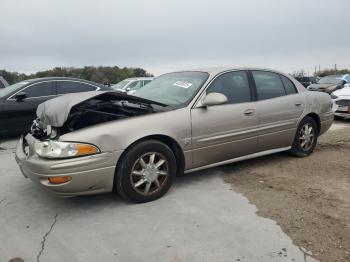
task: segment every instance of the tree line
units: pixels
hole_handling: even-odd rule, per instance
[[[325,69],[323,70],[322,70],[316,73],[316,76],[323,77],[329,75],[339,75],[350,74],[350,70],[348,69],[336,69],[338,70],[332,69]]]
[[[0,75],[6,79],[9,84],[13,84],[21,81],[34,78],[51,77],[73,77],[88,80],[102,84],[109,83],[113,84],[123,80],[124,79],[132,77],[144,77],[153,76],[145,70],[141,68],[131,68],[125,67],[121,68],[117,66],[101,66],[97,67],[91,66],[86,66],[82,68],[66,67],[56,67],[52,69],[38,72],[31,74],[27,74],[15,72],[11,72],[4,70],[0,70]]]
[[[339,75],[350,74],[350,70],[348,69],[323,69],[325,70],[317,71],[313,74],[313,76],[318,77],[322,77],[330,75]],[[295,71],[294,71],[292,75],[295,77],[304,77],[308,76],[307,72],[302,69],[301,70]]]

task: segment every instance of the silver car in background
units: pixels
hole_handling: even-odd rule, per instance
[[[283,151],[289,151],[297,157],[305,157],[312,153],[316,145],[318,137],[329,129],[333,121],[332,102],[329,95],[321,92],[309,92],[297,81],[288,75],[274,70],[249,68],[217,68],[213,69],[185,71],[164,74],[130,96],[119,92],[92,92],[68,95],[47,101],[39,106],[37,112],[38,118],[32,126],[32,132],[21,138],[17,148],[16,159],[24,176],[59,196],[72,196],[115,191],[124,198],[133,202],[145,202],[154,200],[164,195],[168,190],[177,174],[190,172]]]
[[[120,91],[129,94],[133,94],[137,90],[141,88],[152,81],[155,78],[151,77],[143,77],[139,78],[128,78],[116,84],[111,86],[113,88],[118,91]]]
[[[4,88],[8,86],[9,85],[7,81],[1,76],[0,77],[0,88]]]
[[[350,77],[349,73],[344,75],[329,75],[321,78],[315,83],[308,86],[307,89],[310,91],[314,91],[325,92],[329,94],[344,87],[344,85],[350,83]]]

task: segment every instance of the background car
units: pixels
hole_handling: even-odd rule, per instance
[[[145,85],[151,82],[155,78],[151,77],[143,77],[141,78],[129,78],[122,81],[112,86],[115,90],[130,94],[134,93],[137,90],[141,88]]]
[[[0,77],[0,89],[3,88],[4,88],[8,86],[8,82],[1,76]]]
[[[331,75],[323,77],[316,83],[311,85],[306,88],[310,91],[316,91],[325,92],[329,94],[330,94],[336,90],[339,89],[343,88],[344,84],[350,83],[350,77],[349,73],[344,75]]]
[[[329,95],[319,92],[308,92],[299,82],[287,75],[276,71],[264,69],[248,69],[222,68],[216,69],[185,71],[164,74],[139,90],[132,96],[118,92],[87,92],[81,95],[73,94],[56,98],[39,105],[37,115],[40,120],[35,131],[20,139],[16,153],[16,159],[23,174],[31,179],[37,184],[60,196],[71,196],[115,191],[128,200],[135,202],[145,202],[154,200],[165,194],[170,187],[176,175],[185,172],[190,172],[237,161],[289,150],[294,156],[303,157],[312,154],[317,142],[317,137],[329,129],[333,121],[332,102]],[[45,131],[42,126],[52,126]]]
[[[36,116],[36,109],[39,104],[45,101],[64,94],[100,90],[114,90],[110,88],[90,81],[73,78],[55,77],[53,78],[40,78],[23,81],[9,86],[0,90],[0,135],[14,135],[29,131],[31,125]]]
[[[331,95],[331,96],[333,100],[333,110],[336,118],[350,118],[350,84],[345,84],[343,88],[339,90],[334,91]]]
[[[304,87],[308,87],[308,86],[317,82],[316,77],[305,76],[303,77],[295,77],[295,79],[301,83]]]

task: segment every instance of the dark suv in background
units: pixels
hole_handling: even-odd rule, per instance
[[[112,88],[92,82],[80,79],[60,77],[53,77],[51,78],[42,78],[27,80],[0,89],[0,137],[2,136],[15,135],[29,131],[31,125],[36,116],[36,109],[39,104],[45,101],[64,94],[91,91],[113,90]]]
[[[295,79],[301,83],[304,87],[308,87],[308,86],[317,82],[317,81],[316,77],[307,77],[303,76],[305,77],[295,77]]]

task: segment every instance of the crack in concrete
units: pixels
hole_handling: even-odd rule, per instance
[[[315,258],[314,257],[312,254],[308,253],[302,249],[303,248],[298,247],[301,252],[303,253],[304,257],[304,262],[307,262],[307,257]]]
[[[49,229],[44,235],[42,240],[41,243],[41,249],[38,254],[37,257],[37,262],[40,262],[40,258],[45,248],[45,243],[49,234],[50,234],[57,221],[58,215],[58,213],[56,213],[55,217],[54,215],[54,220]]]

